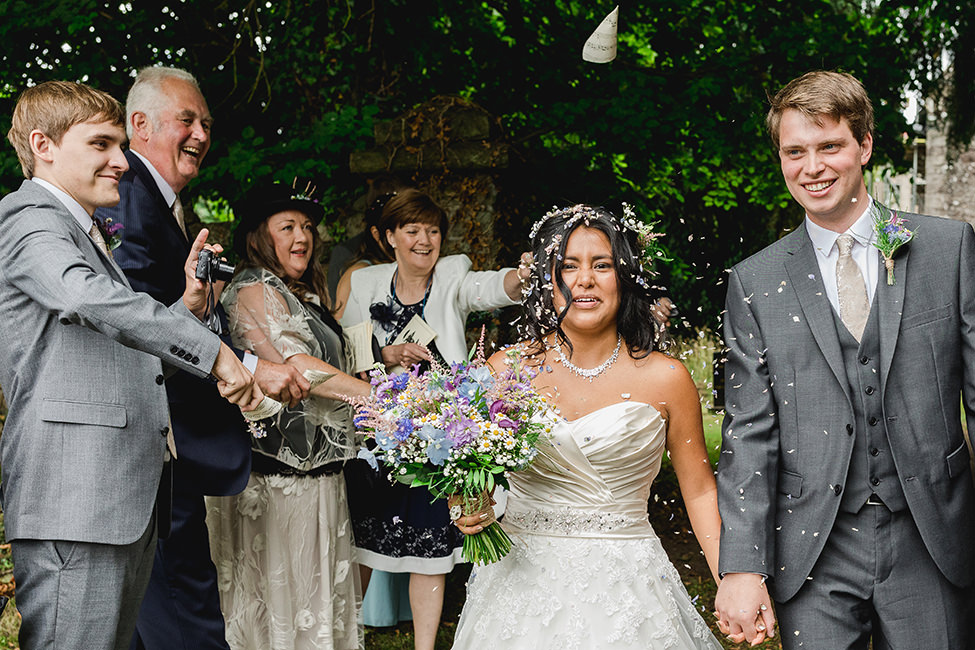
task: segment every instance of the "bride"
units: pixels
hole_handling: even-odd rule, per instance
[[[510,554],[496,564],[474,567],[453,648],[480,648],[489,638],[505,649],[650,648],[721,649],[697,611],[648,521],[648,498],[664,452],[669,452],[691,523],[712,572],[716,577],[720,521],[717,507],[715,482],[705,447],[699,398],[691,377],[681,363],[661,352],[663,329],[652,317],[649,278],[652,253],[641,246],[653,243],[649,228],[630,217],[622,220],[602,208],[579,205],[550,212],[532,229],[533,264],[530,285],[524,288],[529,337],[518,345],[522,355],[540,370],[533,383],[552,406],[553,432],[528,470],[510,475],[511,490],[503,525],[514,541]],[[456,519],[457,527],[466,534],[476,534],[491,514],[484,512]],[[506,362],[506,352],[498,352],[488,362],[496,369]]]

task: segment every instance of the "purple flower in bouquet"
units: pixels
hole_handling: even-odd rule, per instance
[[[488,413],[490,421],[496,421],[498,414],[505,414],[505,403],[501,400],[496,400],[491,403]]]
[[[517,430],[519,425],[507,417],[506,416],[505,403],[501,400],[495,400],[489,408],[489,417],[490,421],[494,422],[501,428]]]
[[[390,381],[392,388],[397,391],[401,391],[406,388],[410,378],[410,375],[406,373],[400,373],[392,377]]]
[[[474,421],[457,410],[454,417],[447,425],[446,432],[449,438],[459,446],[467,445],[474,440],[479,432],[479,429]]]

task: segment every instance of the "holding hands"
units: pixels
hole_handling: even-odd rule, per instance
[[[721,581],[715,601],[715,606],[719,629],[736,643],[748,642],[751,646],[755,646],[774,636],[775,619],[770,598],[764,583],[765,578],[759,574],[743,573],[728,573]]]
[[[219,352],[210,373],[218,380],[217,384],[220,395],[232,403],[240,407],[243,412],[251,411],[257,408],[264,396],[261,390],[254,381],[254,377],[244,366],[233,351],[225,344],[221,342]]]
[[[259,358],[254,373],[254,380],[264,394],[275,400],[294,408],[300,401],[308,396],[310,389],[310,382],[305,378],[300,369],[292,365],[277,363]]]

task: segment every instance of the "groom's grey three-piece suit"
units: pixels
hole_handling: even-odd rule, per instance
[[[785,648],[822,649],[864,647],[870,635],[876,648],[968,648],[971,641],[975,571],[975,497],[969,451],[961,426],[960,403],[964,402],[969,432],[975,422],[975,236],[969,224],[918,215],[902,215],[916,234],[896,255],[893,286],[881,267],[867,324],[859,343],[844,326],[827,297],[812,241],[803,226],[735,267],[730,276],[726,317],[726,415],[718,477],[719,501],[723,522],[720,571],[767,574]]]
[[[123,273],[96,244],[59,200],[40,184],[25,180],[20,189],[0,200],[0,380],[10,408],[0,442],[3,508],[7,539],[13,542],[18,604],[24,616],[23,647],[102,647],[103,632],[120,626],[118,646],[126,648],[151,565],[154,542],[153,512],[165,457],[168,411],[162,364],[207,377],[219,350],[219,339],[194,319],[181,301],[168,308],[130,289]],[[53,582],[61,581],[60,589],[94,590],[84,573],[100,572],[98,583],[121,563],[145,564],[123,574],[137,576],[133,582],[83,594],[74,603],[59,603]],[[74,565],[85,553],[84,547],[120,549],[143,545],[146,552],[126,553],[77,572]],[[116,620],[102,609],[103,600],[132,599],[131,620]],[[57,616],[61,618],[58,640],[39,637]],[[50,571],[31,571],[41,563]]]

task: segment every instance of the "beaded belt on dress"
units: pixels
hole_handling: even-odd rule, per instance
[[[503,521],[506,528],[533,534],[575,537],[643,537],[653,534],[646,515],[639,517],[626,513],[579,509],[566,506],[547,509],[523,509],[509,501]]]

